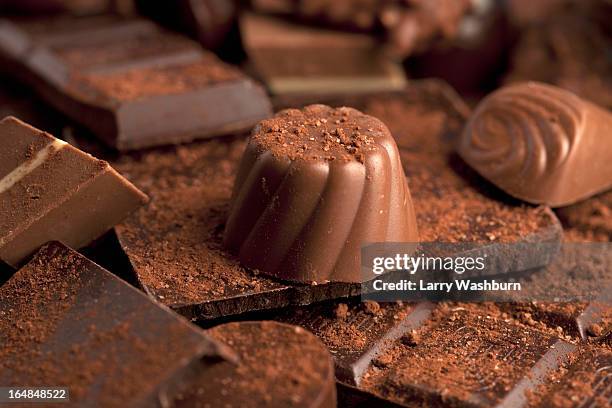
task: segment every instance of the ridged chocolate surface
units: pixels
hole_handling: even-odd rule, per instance
[[[239,254],[240,261],[246,266],[283,279],[308,282],[340,281],[359,282],[363,280],[360,267],[360,249],[363,244],[373,242],[416,242],[418,238],[414,210],[396,144],[386,126],[376,119],[351,108],[333,108],[323,105],[311,105],[302,110],[292,109],[280,112],[272,119],[261,122],[253,131],[239,170],[234,189],[232,204],[224,235],[224,244]]]
[[[612,114],[562,89],[534,82],[529,82],[506,87],[485,99],[479,106],[466,126],[459,148],[460,155],[482,175],[510,194],[529,202],[558,206],[567,205],[609,188],[612,184],[612,150],[608,147],[612,141],[608,136],[612,126]]]

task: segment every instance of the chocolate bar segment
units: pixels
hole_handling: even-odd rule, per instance
[[[256,76],[266,84],[270,92],[277,95],[290,94],[327,94],[350,93],[370,91],[397,90],[405,87],[405,78],[402,68],[383,55],[372,38],[361,34],[345,33],[312,27],[296,25],[276,18],[246,13],[240,17],[241,35],[250,66]]]
[[[222,242],[238,163],[245,149],[244,140],[225,140],[199,143],[165,150],[155,150],[122,158],[117,164],[118,168],[152,196],[152,204],[142,209],[116,228],[118,238],[128,256],[140,283],[149,294],[188,317],[203,319],[257,310],[272,309],[294,304],[307,304],[323,300],[358,295],[361,288],[358,284],[335,283],[314,285],[289,285],[252,272],[241,266],[238,259],[225,249]],[[499,191],[480,189],[481,181],[477,175],[453,156],[453,145],[464,122],[465,106],[448,88],[437,82],[416,82],[403,92],[351,98],[334,104],[353,106],[380,119],[390,130],[398,145],[414,204],[421,241],[488,243],[486,247],[494,251],[497,242],[560,242],[561,228],[554,214],[548,209],[530,207],[505,201]]]
[[[247,406],[251,407],[280,406],[321,408],[336,407],[336,394],[333,365],[330,354],[325,347],[315,336],[300,327],[269,321],[254,322],[225,323],[206,331],[210,336],[232,347],[236,352],[239,359],[238,364],[220,364],[207,371],[180,395],[176,406]]]
[[[4,386],[67,387],[71,404],[78,406],[156,406],[172,402],[180,384],[193,378],[194,374],[205,372],[236,358],[230,350],[171,312],[153,302],[144,295],[102,268],[65,246],[55,242],[44,246],[32,261],[25,266],[0,288],[0,336],[3,346],[0,352],[0,381]]]
[[[539,83],[529,82],[506,87],[493,93],[481,102],[468,122],[458,149],[460,155],[484,177],[513,196],[531,202],[557,207],[571,204],[608,189],[612,186],[612,155],[606,145],[606,136],[612,128],[612,113],[559,88]]]
[[[381,354],[397,340],[401,338],[408,339],[413,331],[421,326],[429,317],[434,305],[427,302],[416,304],[366,302],[362,303],[354,299],[344,301],[327,302],[289,309],[272,315],[272,319],[301,326],[311,331],[321,339],[331,352],[335,363],[336,378],[341,383],[353,386],[359,385],[363,376],[373,362]]]
[[[253,130],[240,165],[233,192],[233,201],[224,234],[224,244],[237,254],[242,265],[285,280],[320,283],[328,281],[359,282],[373,278],[362,274],[360,266],[360,251],[364,242],[418,242],[415,213],[396,144],[387,128],[377,119],[350,108],[334,108],[324,105],[311,105],[301,109],[280,111],[274,118],[260,122]]]
[[[161,29],[155,25],[143,20],[131,20],[104,16],[79,19],[65,18],[17,22],[0,20],[0,56],[6,71],[30,85],[51,105],[87,127],[108,144],[121,150],[175,143],[246,130],[271,113],[267,97],[262,89],[236,69],[218,60],[215,56],[189,40]]]
[[[107,163],[82,152],[63,141],[30,126],[13,117],[9,117],[0,121],[0,139],[3,146],[0,163],[0,259],[13,266],[17,266],[42,245],[51,240],[60,240],[76,248],[86,246],[147,201],[147,197],[121,176]]]
[[[377,395],[405,405],[418,404],[426,406],[519,407],[527,405],[527,396],[567,359],[576,346],[548,334],[524,326],[503,315],[492,305],[465,305],[456,306],[442,305],[431,320],[419,331],[417,340],[411,343],[398,342],[379,357],[380,363],[376,366],[372,366],[364,376],[362,388]]]

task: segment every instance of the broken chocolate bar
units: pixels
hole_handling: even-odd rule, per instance
[[[83,247],[101,235],[147,201],[147,197],[121,176],[106,162],[97,159],[44,132],[35,129],[13,117],[9,117],[0,121],[0,140],[3,146],[0,155],[0,259],[13,266],[17,266],[47,241],[59,240],[75,248]]]
[[[230,208],[231,195],[238,163],[246,146],[242,139],[204,142],[162,150],[153,150],[137,155],[125,156],[116,163],[119,169],[152,196],[152,203],[116,227],[117,236],[132,265],[140,285],[152,296],[191,319],[206,319],[251,311],[278,308],[293,304],[307,304],[323,300],[358,295],[361,289],[359,284],[334,283],[314,285],[289,285],[245,269],[236,257],[223,248],[223,234]],[[475,173],[453,155],[453,146],[465,121],[466,107],[449,88],[438,82],[415,82],[403,92],[356,97],[334,104],[352,106],[383,121],[396,139],[410,186],[421,241],[486,243],[487,250],[494,251],[498,242],[560,242],[561,227],[551,210],[510,202],[498,190],[486,187]],[[508,253],[512,258],[520,254]]]
[[[285,280],[313,283],[332,282],[360,282],[374,278],[361,273],[360,248],[366,242],[418,242],[415,213],[395,141],[384,124],[375,118],[346,107],[335,109],[325,105],[310,105],[301,110],[291,109],[279,112],[274,118],[260,122],[253,130],[240,165],[232,194],[233,198],[224,234],[224,245],[237,254],[242,265]]]
[[[87,127],[108,144],[121,150],[176,143],[250,129],[256,122],[270,115],[269,100],[262,89],[236,69],[222,62],[190,40],[163,30],[153,24],[143,20],[130,20],[102,16],[87,18],[57,18],[20,22],[0,20],[0,59],[3,69],[31,86],[51,105]]]
[[[473,305],[465,304],[454,307],[443,304],[434,313],[434,317],[419,329],[417,341],[411,342],[398,341],[384,352],[365,374],[360,388],[373,394],[407,406],[416,405],[423,406],[520,407],[526,405],[528,394],[546,380],[547,376],[568,360],[576,346],[547,333],[520,324],[506,317],[493,305]]]
[[[293,24],[279,19],[251,14],[243,14],[240,19],[241,33],[245,50],[250,60],[249,63],[254,72],[267,86],[271,93],[278,95],[287,94],[332,94],[370,91],[397,90],[405,87],[405,77],[402,68],[383,55],[372,38],[360,34],[344,33]]]
[[[412,304],[392,303],[384,304],[368,301],[361,303],[355,299],[348,301],[328,302],[288,309],[271,315],[272,319],[301,326],[311,331],[322,340],[331,352],[334,359],[336,376],[339,382],[353,386],[359,385],[364,374],[376,358],[393,342],[401,338],[407,339],[412,330],[419,328],[430,315],[434,304],[427,302]]]
[[[511,195],[529,202],[544,204],[557,207],[571,204],[612,187],[612,150],[607,147],[607,135],[612,129],[612,113],[559,88],[535,82],[510,85],[495,92],[480,103],[468,122],[458,148],[460,156],[484,177]]]
[[[237,353],[239,360],[238,364],[219,364],[206,371],[204,375],[179,395],[176,406],[245,406],[254,407],[275,406],[321,408],[336,407],[336,394],[333,365],[329,352],[315,336],[300,327],[269,321],[251,322],[230,323],[215,327],[206,332],[212,337],[232,347]]]
[[[46,244],[33,259],[0,288],[0,330],[2,341],[0,353],[0,383],[4,386],[67,387],[70,403],[76,406],[165,406],[173,401],[180,384],[193,378],[196,373],[206,372],[237,358],[231,350],[206,335],[199,329],[149,299],[144,295],[99,266],[59,243]]]

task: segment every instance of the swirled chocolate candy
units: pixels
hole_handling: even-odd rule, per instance
[[[76,248],[85,246],[111,228],[131,212],[146,202],[147,197],[115,171],[107,162],[97,159],[46,133],[36,129],[11,116],[0,121],[0,142],[2,146],[0,153],[0,259],[10,265],[17,266],[47,241],[59,240]]]
[[[467,124],[459,145],[459,152],[463,159],[494,184],[511,195],[529,202],[545,204],[556,207],[571,204],[612,187],[612,151],[609,147],[612,128],[612,113],[584,100],[569,92],[556,87],[534,82],[529,82],[506,87],[487,97],[478,107]]]
[[[333,108],[323,105],[311,105],[301,110],[291,109],[280,112],[274,118],[262,121],[253,131],[242,160],[234,187],[233,198],[224,238],[225,245],[239,254],[239,259],[243,265],[283,279],[307,282],[337,281],[358,282],[364,280],[360,266],[360,247],[367,242],[416,242],[418,238],[415,215],[410,194],[395,141],[384,124],[377,119],[350,108]]]

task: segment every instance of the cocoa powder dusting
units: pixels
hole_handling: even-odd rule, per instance
[[[172,94],[179,94],[208,86],[216,83],[237,80],[243,77],[238,69],[222,64],[215,57],[211,56],[192,63],[174,66],[142,69],[136,69],[114,73],[95,73],[83,75],[73,75],[73,81],[72,90],[77,93],[89,88],[112,100],[127,101],[150,97]]]
[[[166,304],[178,304],[203,301],[209,298],[258,291],[283,286],[268,279],[259,277],[243,268],[235,257],[223,248],[222,237],[230,199],[236,167],[245,145],[243,139],[228,142],[218,141],[196,143],[188,145],[156,150],[133,156],[124,156],[117,164],[117,168],[151,197],[150,205],[142,208],[120,225],[116,227],[120,238],[140,279],[160,301]]]
[[[324,160],[329,161],[340,160],[347,161],[356,160],[363,163],[367,153],[376,149],[376,139],[385,134],[384,125],[374,118],[368,116],[354,109],[345,107],[333,108],[323,105],[310,105],[300,110],[296,109],[288,109],[280,112],[273,118],[262,121],[254,130],[252,134],[252,141],[258,144],[263,149],[279,157],[286,157],[292,160],[298,159],[309,160]]]
[[[490,303],[481,304],[443,303],[434,311],[431,319],[416,333],[412,333],[410,340],[397,342],[377,358],[381,364],[371,366],[365,375],[361,386],[367,390],[401,403],[415,403],[420,406],[437,406],[443,402],[453,405],[470,400],[474,394],[493,403],[499,400],[519,382],[557,339],[553,336],[523,324]]]
[[[246,407],[279,406],[310,407],[315,406],[315,401],[333,400],[335,382],[334,384],[333,366],[329,353],[317,338],[306,330],[299,327],[269,321],[255,322],[229,323],[207,330],[212,337],[232,347],[239,357],[239,362],[235,365],[226,364],[217,366],[208,371],[202,379],[200,386],[181,396],[178,401],[188,406],[211,407],[228,405]]]
[[[69,388],[70,400],[74,406],[93,404],[106,407],[123,405],[127,401],[136,402],[155,392],[154,388],[165,381],[173,366],[189,358],[199,357],[203,339],[179,320],[153,305],[128,311],[121,308],[140,298],[148,306],[149,301],[123,283],[81,256],[56,243],[52,243],[42,249],[37,257],[13,276],[0,290],[0,383],[6,386],[56,386]],[[160,339],[154,328],[156,324],[162,325],[164,338]],[[142,332],[143,323],[141,319],[147,320],[148,331]],[[151,307],[159,311],[159,315],[150,314]],[[131,295],[136,299],[125,299]]]

